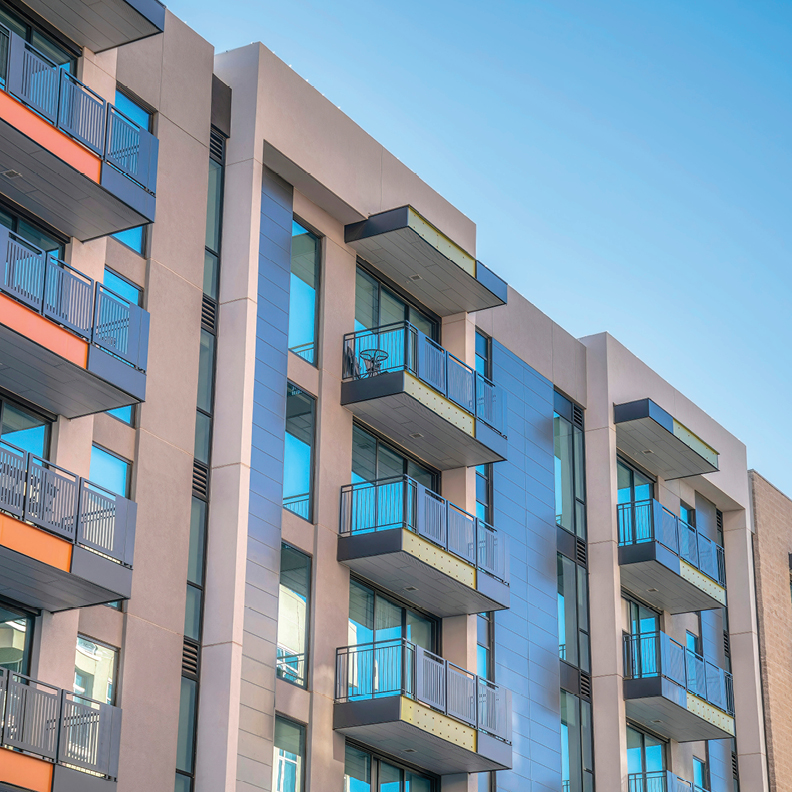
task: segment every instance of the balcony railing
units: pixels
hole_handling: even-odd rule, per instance
[[[32,679],[23,675],[0,668],[0,746],[25,752],[49,761],[113,779],[117,778],[121,715],[120,710],[108,704],[94,701]]]
[[[408,322],[400,322],[349,334],[344,336],[344,379],[364,379],[391,372],[407,371],[464,410],[483,422],[502,435],[506,435],[505,393],[502,389],[449,353],[445,349]]]
[[[0,442],[0,510],[123,565],[132,568],[134,553],[136,507],[134,503],[68,471],[5,442]]]
[[[14,32],[0,24],[0,87],[23,103],[47,121],[100,157],[151,194],[156,192],[158,140],[146,130],[121,113],[113,106]]]
[[[277,676],[288,681],[301,686],[305,686],[306,682],[306,653],[296,653],[289,649],[279,645],[277,648]]]
[[[726,583],[724,549],[667,509],[655,500],[646,500],[618,505],[619,540],[621,546],[657,541],[673,553],[692,565],[721,586],[725,587]]]
[[[624,636],[624,677],[630,679],[663,677],[677,684],[696,696],[730,715],[734,715],[733,676],[672,639],[665,633],[655,632],[646,634]]]
[[[671,772],[663,770],[653,772],[630,774],[628,778],[628,792],[708,792],[704,788],[679,778]]]
[[[509,579],[508,538],[484,521],[476,518],[425,487],[407,475],[344,486],[342,490],[340,532],[343,537],[397,528],[403,528],[411,531],[508,585]]]
[[[360,701],[400,695],[408,697],[469,726],[506,742],[511,742],[511,691],[475,675],[404,639],[385,641],[341,648],[337,650],[336,683],[336,702]]]
[[[0,291],[91,343],[103,349],[138,370],[145,371],[147,363],[149,316],[147,312],[78,271],[0,225]]]

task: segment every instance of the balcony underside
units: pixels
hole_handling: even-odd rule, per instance
[[[87,176],[42,144],[24,134],[7,121],[0,119],[0,174],[13,170],[21,175],[14,178],[0,175],[0,193],[7,198],[66,235],[83,241],[111,234],[153,221],[155,199],[132,181],[96,158],[97,181]],[[77,144],[20,105],[15,111],[21,114],[31,113],[31,127],[42,132],[53,145],[63,144],[64,151],[75,152]],[[16,101],[3,94],[3,102]],[[85,150],[84,156],[94,157]]]
[[[507,440],[407,373],[398,371],[342,383],[341,403],[368,425],[387,436],[407,451],[440,470],[478,465],[505,460]]]
[[[646,542],[634,545],[619,547],[619,560],[622,586],[654,607],[672,614],[695,612],[723,607],[726,603],[726,590],[657,542]]]
[[[440,316],[483,310],[505,304],[507,299],[507,286],[504,282],[427,222],[410,207],[405,206],[375,215],[364,221],[348,225],[345,230],[345,241],[373,266],[393,281],[416,297],[421,303]]]
[[[669,480],[716,472],[718,468],[718,454],[649,398],[615,406],[614,415],[618,448],[653,474]]]
[[[163,32],[165,19],[165,7],[154,0],[68,0],[25,0],[28,6],[75,42],[96,53]]]
[[[132,571],[97,554],[76,546],[72,548],[70,571],[66,571],[29,556],[0,545],[0,596],[30,607],[53,612],[90,606],[130,598]]]
[[[680,686],[664,678],[654,677],[645,679],[624,679],[625,710],[628,718],[665,738],[681,742],[727,739],[734,736],[734,721],[732,717],[692,695]]]
[[[377,751],[414,765],[434,774],[476,773],[511,768],[511,746],[403,697],[392,696],[380,699],[334,704],[334,730]]]
[[[509,607],[509,587],[429,542],[402,528],[396,528],[351,536],[340,536],[338,542],[338,559],[362,577],[394,593],[440,618],[459,615],[501,610]]]
[[[146,375],[119,360],[103,350],[87,344],[74,337],[74,341],[85,346],[87,351],[85,368],[77,365],[59,354],[33,341],[4,324],[0,324],[0,376],[4,389],[29,402],[51,413],[64,416],[70,419],[140,402],[145,398]],[[52,327],[53,335],[69,333],[30,311],[31,321]]]

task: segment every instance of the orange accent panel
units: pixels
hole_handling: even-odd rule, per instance
[[[0,782],[15,785],[34,792],[50,792],[52,783],[53,765],[47,761],[6,749],[0,749]]]
[[[87,342],[16,301],[6,295],[0,294],[0,322],[11,329],[84,369],[87,368],[88,350]]]
[[[8,548],[53,567],[68,572],[71,567],[72,546],[69,542],[12,517],[0,514],[0,544]]]
[[[69,137],[5,92],[0,90],[0,115],[5,121],[95,182],[100,184],[101,172],[101,162],[100,158]]]

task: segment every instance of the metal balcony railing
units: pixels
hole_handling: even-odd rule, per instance
[[[657,541],[678,556],[698,569],[709,578],[725,588],[726,582],[724,549],[667,509],[654,499],[618,505],[619,545],[628,545]]]
[[[0,225],[0,291],[77,335],[103,349],[138,370],[145,371],[147,363],[149,316],[147,312],[60,260],[38,248],[4,227]]]
[[[306,666],[307,658],[305,653],[297,653],[286,647],[279,645],[277,647],[277,676],[288,681],[301,686],[305,686],[306,682]]]
[[[704,788],[693,784],[678,777],[673,773],[664,770],[651,772],[630,774],[628,778],[628,792],[708,792]]]
[[[506,437],[506,398],[504,390],[459,360],[407,321],[344,335],[344,379],[362,379],[397,371],[407,371],[464,410]]]
[[[403,528],[413,532],[508,585],[509,579],[509,564],[508,537],[497,531],[489,524],[464,511],[407,475],[344,486],[342,489],[340,531],[341,536],[352,536],[395,528]]]
[[[135,536],[136,505],[130,501],[6,442],[0,440],[0,510],[130,568],[133,564]]]
[[[0,745],[40,757],[46,760],[113,779],[117,778],[120,737],[121,711],[110,705],[75,695],[71,692],[48,685],[23,675],[0,668]]]
[[[158,151],[158,140],[148,130],[141,127],[18,35],[0,24],[0,87],[27,106],[47,121],[100,157],[150,193],[155,195]]]
[[[731,674],[678,643],[661,631],[647,634],[624,635],[624,677],[628,679],[663,677],[679,685],[698,697],[730,715],[734,716],[733,680]]]
[[[337,650],[336,681],[336,702],[350,702],[404,695],[465,724],[507,742],[511,743],[511,693],[508,689],[477,676],[404,639],[385,641],[341,648]]]

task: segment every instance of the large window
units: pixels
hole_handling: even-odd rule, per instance
[[[115,694],[118,650],[78,634],[76,648],[74,682],[73,690],[76,695],[82,698],[109,704],[115,704]]]
[[[476,514],[477,518],[489,524],[493,523],[493,467],[491,463],[476,466]]]
[[[191,789],[191,779],[194,772],[198,685],[196,680],[182,676],[181,681],[176,768],[177,772],[175,788],[176,792],[181,792]]]
[[[124,459],[96,445],[92,446],[89,478],[91,482],[122,497],[129,498],[131,470],[131,463]]]
[[[654,497],[654,483],[650,478],[620,459],[617,463],[618,487],[618,503],[634,503],[649,500]]]
[[[562,754],[562,792],[593,792],[594,787],[593,772],[593,739],[591,703],[561,689],[561,732]]]
[[[208,467],[210,459],[214,379],[216,337],[205,329],[201,329],[200,340],[196,426],[194,448],[194,458]]]
[[[587,570],[559,552],[557,558],[559,647],[559,658],[572,665],[577,666],[586,672],[590,672],[590,655]]]
[[[666,769],[666,753],[665,744],[659,739],[632,726],[627,725],[627,747],[628,773],[632,776],[646,774],[650,778],[659,776],[663,779],[654,783],[665,784],[663,773]],[[643,789],[643,786],[634,785],[636,790]]]
[[[586,535],[585,500],[585,462],[584,441],[582,428],[582,411],[567,399],[555,392],[554,435],[555,503],[557,525],[584,539]]]
[[[409,475],[427,488],[437,492],[438,476],[431,470],[415,460],[407,456],[358,425],[353,425],[352,483],[380,480],[396,476]]]
[[[64,254],[64,244],[52,236],[32,225],[22,218],[0,207],[0,224],[21,237],[26,241],[61,260]],[[4,22],[0,15],[0,23]]]
[[[372,329],[399,322],[408,321],[418,329],[434,340],[439,341],[439,324],[415,306],[412,305],[382,284],[358,265],[356,285],[355,331]]]
[[[184,632],[186,638],[198,643],[201,639],[203,594],[206,541],[207,502],[193,496],[191,506],[190,532],[187,577],[187,583]]]
[[[307,682],[308,646],[309,634],[309,612],[311,565],[311,558],[283,543],[281,550],[277,648],[277,675],[281,678],[304,687]]]
[[[436,787],[433,779],[379,758],[354,746],[347,744],[345,754],[344,792],[434,792]]]
[[[0,668],[23,674],[29,674],[31,648],[33,635],[34,618],[30,615],[16,609],[0,601]]]
[[[51,426],[49,421],[10,402],[0,400],[0,440],[10,444],[30,453],[37,457],[44,459],[48,458]]]
[[[490,338],[476,329],[475,342],[475,366],[477,373],[489,379],[492,379],[492,362],[491,349],[492,343]]]
[[[317,317],[321,248],[320,239],[293,220],[291,248],[291,268],[288,345],[289,350],[313,365],[317,362],[316,340],[317,336]]]
[[[275,729],[272,792],[302,792],[304,783],[305,737],[305,728],[301,725],[277,715],[275,721]]]
[[[495,629],[494,612],[477,614],[477,675],[487,680],[494,681],[494,633]]]
[[[310,521],[312,517],[313,459],[315,413],[316,399],[292,384],[287,383],[286,424],[284,462],[283,506],[299,516]]]

